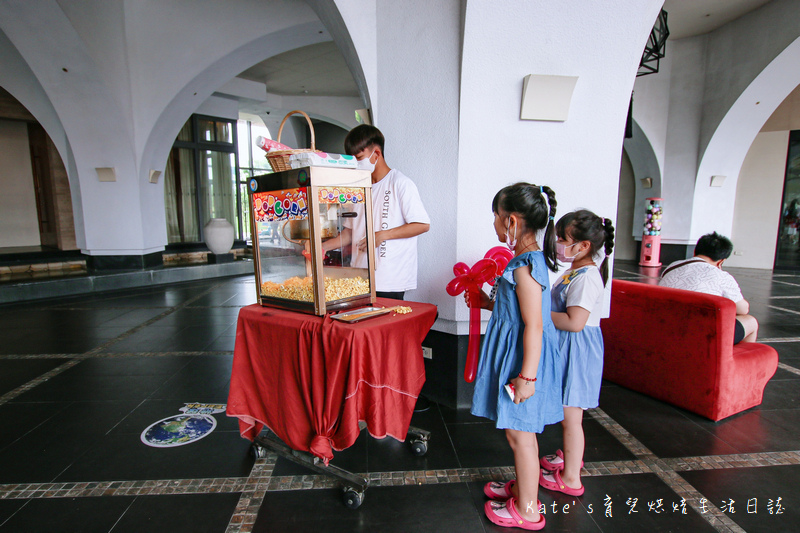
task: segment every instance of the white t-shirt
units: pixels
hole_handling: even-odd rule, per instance
[[[599,269],[593,265],[573,269],[567,270],[556,282],[552,290],[556,292],[558,285],[566,285],[562,293],[566,298],[566,307],[580,307],[589,311],[590,315],[585,326],[599,326],[603,311],[603,298],[605,289]]]
[[[429,217],[423,205],[416,185],[397,169],[393,169],[372,187],[373,217],[373,230],[376,232],[401,226],[410,223],[430,223]],[[417,237],[402,239],[392,239],[379,243],[375,251],[376,264],[375,268],[376,290],[383,292],[402,292],[417,288]],[[356,244],[365,237],[365,228],[363,224],[357,224],[352,228],[353,258],[353,266],[363,268],[367,267],[367,255],[359,250]]]
[[[743,297],[739,286],[735,279],[728,273],[702,260],[694,258],[672,263],[668,268],[691,261],[691,263],[668,271],[659,282],[660,286],[682,289],[725,297],[735,302],[741,301]]]

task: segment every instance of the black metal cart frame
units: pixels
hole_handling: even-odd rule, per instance
[[[357,509],[363,502],[369,483],[368,479],[331,464],[325,465],[319,458],[310,453],[292,449],[284,443],[273,433],[267,429],[255,438],[251,450],[256,459],[266,457],[269,450],[284,458],[320,474],[337,478],[343,482],[344,498],[345,505],[351,509]],[[413,438],[409,442],[412,452],[419,457],[427,453],[430,432],[419,428],[409,426],[407,434]]]

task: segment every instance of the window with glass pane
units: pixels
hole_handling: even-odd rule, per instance
[[[165,205],[169,243],[202,242],[202,228],[212,218],[223,218],[234,224],[236,239],[241,239],[243,230],[249,229],[241,226],[243,215],[240,204],[247,205],[247,196],[240,197],[241,192],[237,172],[237,131],[235,121],[193,115],[179,132],[165,171]]]
[[[201,152],[200,187],[201,204],[204,217],[203,224],[207,223],[212,218],[225,218],[237,229],[238,223],[237,202],[236,198],[237,192],[237,182],[235,172],[235,157],[233,153],[206,150]]]
[[[785,175],[782,211],[779,223],[779,236],[776,249],[775,267],[781,269],[800,269],[800,227],[800,131],[790,131],[790,138]]]
[[[190,118],[184,125],[180,131],[177,138],[178,141],[190,142],[193,140],[192,129],[192,122]]]
[[[215,142],[227,143],[232,144],[233,142],[233,130],[230,123],[226,122],[215,122],[216,128],[216,135]]]
[[[212,120],[202,119],[198,119],[198,128],[200,140],[210,142],[214,142],[215,138],[215,122]]]
[[[245,120],[239,120],[237,123],[237,133],[239,164],[241,168],[252,168],[252,160],[250,132],[250,122]]]
[[[249,200],[249,190],[246,181],[239,184],[240,190],[240,197],[242,200],[242,210],[241,214],[242,220],[242,228],[243,238],[248,241],[252,239],[251,223],[250,219]]]
[[[253,158],[253,168],[267,170],[271,172],[271,167],[266,157],[266,152],[257,145],[255,141],[257,137],[261,136],[267,139],[272,139],[269,131],[266,127],[256,124],[251,124],[251,147]]]
[[[168,243],[196,242],[200,240],[197,211],[194,161],[193,156],[193,149],[173,148],[170,155],[165,171],[165,204],[168,238]]]

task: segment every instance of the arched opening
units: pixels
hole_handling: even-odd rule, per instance
[[[202,170],[206,168],[205,161],[216,148],[207,144],[212,140],[197,138],[197,127],[190,127],[191,139],[185,133],[190,122],[201,119],[234,123],[233,142],[229,156],[234,173],[230,179],[235,210],[222,216],[234,225],[236,238],[242,246],[250,238],[247,205],[247,180],[251,175],[270,171],[262,152],[255,144],[254,128],[264,128],[268,137],[277,134],[279,124],[287,111],[300,108],[314,118],[316,149],[342,153],[344,134],[355,125],[356,112],[367,107],[366,83],[359,65],[354,69],[350,64],[354,55],[346,52],[353,47],[345,28],[334,20],[307,22],[294,27],[291,39],[283,32],[260,36],[210,65],[191,81],[192,93],[184,91],[176,95],[158,119],[149,137],[142,159],[153,161],[149,168],[164,168],[164,191],[168,252],[202,240],[202,226],[210,216],[202,192]],[[281,141],[291,147],[304,148],[309,146],[309,132],[305,120],[298,116],[287,121]],[[209,94],[206,104],[197,107],[194,91]],[[206,110],[213,99],[219,113]],[[184,179],[189,172],[195,175],[186,184]],[[324,10],[317,15],[327,17],[332,14]],[[190,147],[187,142],[204,144]],[[226,106],[232,101],[233,110]]]
[[[48,250],[77,250],[69,181],[66,169],[56,147],[44,128],[28,110],[5,89],[0,88],[0,187],[5,192],[0,197],[0,249],[16,254]]]
[[[752,268],[797,270],[800,266],[798,212],[797,206],[800,201],[800,183],[797,156],[800,133],[800,85],[775,110],[756,136],[747,153],[738,176],[733,225],[731,236],[735,246],[734,254],[727,263],[733,266]]]
[[[614,252],[616,260],[637,260],[637,245],[634,235],[634,218],[636,189],[633,169],[630,159],[624,149],[621,162],[615,232],[615,241]]]
[[[647,136],[635,119],[632,126],[632,137],[624,139],[619,185],[615,253],[617,259],[639,260],[638,241],[641,241],[642,231],[641,225],[645,215],[645,199],[649,197],[661,197],[661,168],[654,150]]]
[[[701,158],[696,175],[690,239],[695,240],[702,235],[714,231],[731,234],[734,223],[734,210],[738,181],[745,158],[758,134],[776,110],[797,86],[800,79],[796,66],[800,60],[800,39],[796,39],[771,61],[742,92],[716,128]],[[712,184],[713,176],[721,176],[723,180],[721,186],[719,178]]]

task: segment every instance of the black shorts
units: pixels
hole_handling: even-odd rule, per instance
[[[745,336],[745,331],[744,327],[741,322],[737,319],[735,322],[734,340],[733,345],[737,344],[742,341]]]
[[[396,292],[382,292],[376,291],[376,296],[378,297],[394,299],[399,300],[404,300],[404,291]]]

